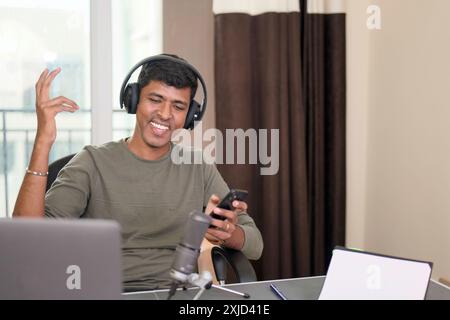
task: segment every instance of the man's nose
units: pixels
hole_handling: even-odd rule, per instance
[[[158,112],[158,114],[162,120],[166,120],[171,118],[171,106],[169,102],[164,102]]]

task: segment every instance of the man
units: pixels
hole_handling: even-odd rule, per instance
[[[206,206],[226,219],[213,219],[212,224],[217,228],[209,228],[204,238],[213,243],[240,250],[250,259],[259,259],[263,248],[262,237],[253,220],[246,212],[247,203],[235,201],[233,211],[214,208],[222,197],[230,190],[214,166],[205,164],[174,164],[171,160],[171,151],[180,154],[180,147],[171,143],[171,135],[174,130],[183,128],[188,110],[197,88],[197,78],[191,69],[184,63],[164,59],[151,62],[143,66],[138,79],[140,91],[137,107],[135,128],[131,137],[97,146],[87,146],[63,168],[49,191],[45,193],[49,152],[56,138],[55,116],[61,111],[74,112],[80,108],[75,102],[65,97],[49,98],[49,91],[52,82],[59,72],[59,68],[51,72],[44,70],[36,84],[36,109],[38,125],[33,151],[14,209],[14,217],[23,216],[113,219],[119,222],[122,228],[123,246],[124,287],[126,291],[168,287],[171,281],[169,274],[175,248],[181,238],[188,213]]]

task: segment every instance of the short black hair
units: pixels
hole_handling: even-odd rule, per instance
[[[191,88],[191,101],[194,97],[198,86],[197,77],[193,70],[186,65],[180,62],[180,63],[168,59],[166,60],[158,60],[149,62],[142,66],[138,79],[139,88],[142,88],[149,84],[152,80],[164,82],[167,85],[175,87],[179,89],[189,87]],[[178,59],[187,63],[184,59],[172,54],[162,54],[170,57]]]

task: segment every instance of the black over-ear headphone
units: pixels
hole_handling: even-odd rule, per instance
[[[184,126],[185,129],[193,129],[195,122],[201,120],[206,110],[207,102],[207,95],[206,86],[203,79],[197,69],[185,61],[177,58],[166,55],[158,55],[146,58],[136,64],[129,72],[126,76],[122,84],[120,94],[120,104],[121,108],[125,108],[129,114],[136,114],[140,93],[140,88],[138,83],[128,83],[128,82],[132,75],[139,67],[152,62],[162,60],[169,60],[183,65],[189,68],[194,73],[201,84],[203,91],[203,99],[201,104],[200,104],[192,98],[189,107]]]

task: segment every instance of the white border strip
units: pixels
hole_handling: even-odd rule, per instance
[[[290,12],[299,12],[300,10],[298,0],[213,0],[213,14],[242,13],[252,15],[257,15],[269,12],[285,13]],[[307,5],[307,12],[314,14],[326,14],[345,13],[345,5],[344,0],[308,0]]]
[[[299,0],[213,0],[213,14],[236,13],[243,13],[251,15],[257,15],[262,14],[268,12],[299,12]]]

